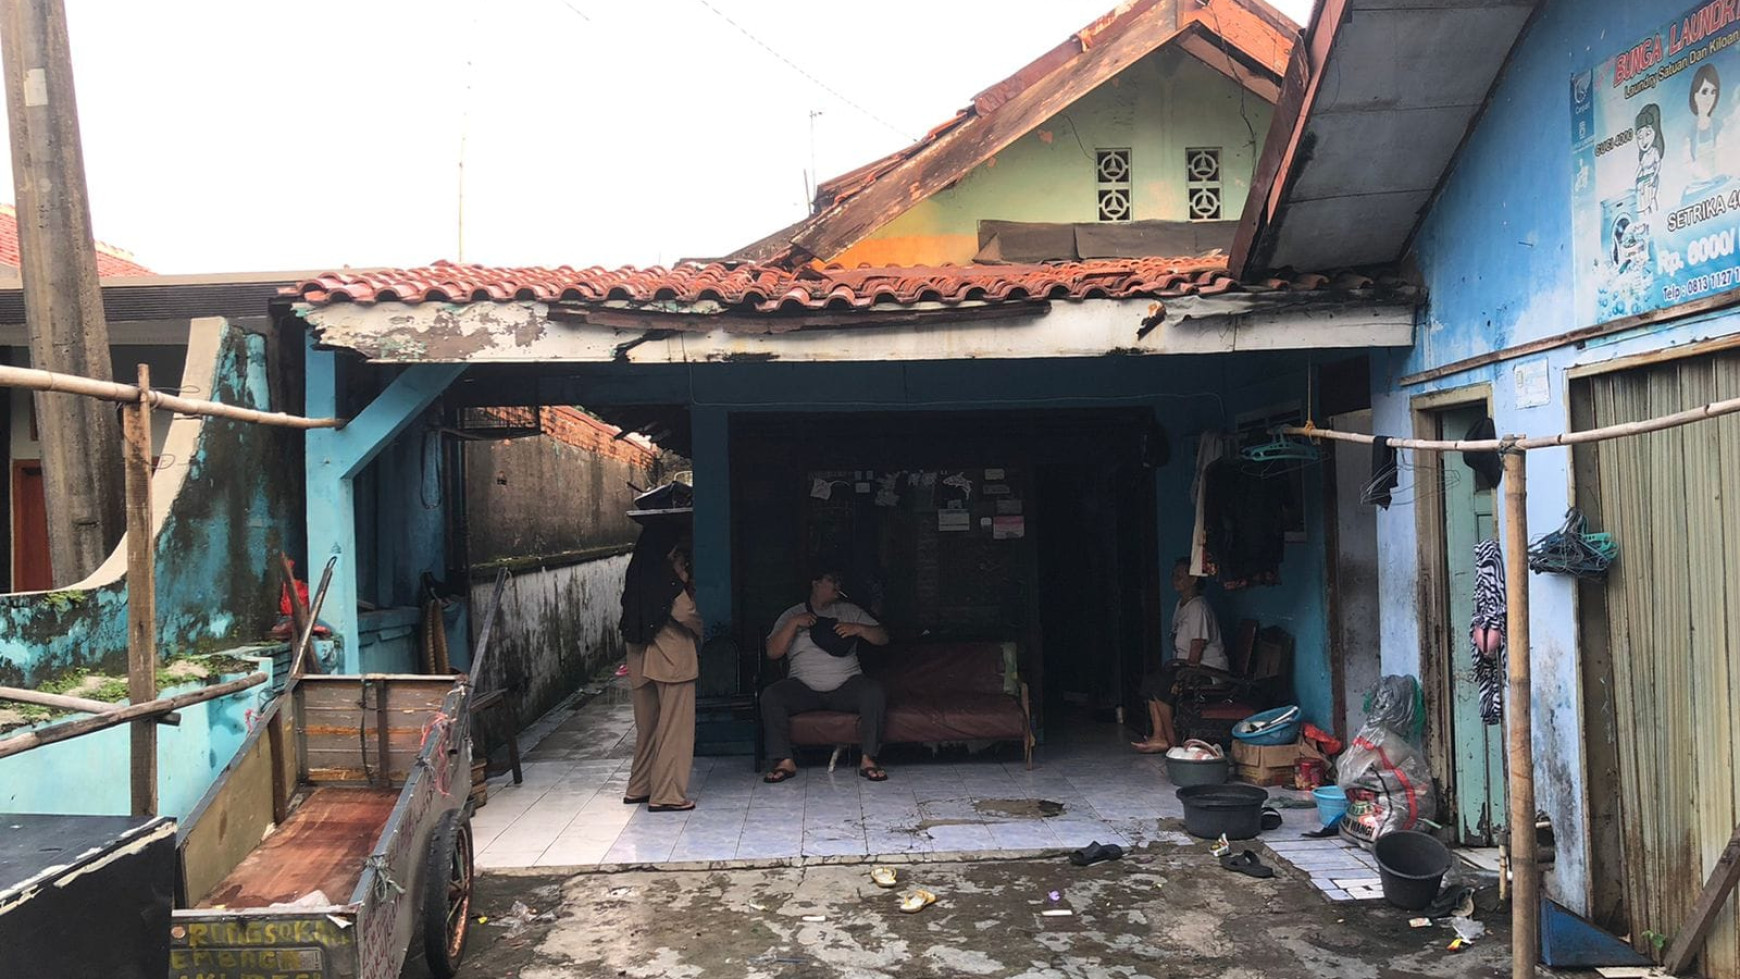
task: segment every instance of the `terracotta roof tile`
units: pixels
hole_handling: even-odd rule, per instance
[[[143,276],[154,275],[152,271],[132,260],[132,256],[124,250],[97,241],[96,246],[97,269],[99,277]],[[15,206],[0,203],[0,266],[21,268],[21,248]]]
[[[280,291],[310,304],[400,302],[502,302],[522,300],[592,304],[619,301],[634,303],[718,304],[723,310],[764,314],[803,310],[846,310],[934,303],[946,306],[981,303],[1212,295],[1240,289],[1219,258],[1136,258],[1055,263],[921,267],[787,269],[770,265],[714,263],[642,268],[501,268],[441,262],[424,268],[329,272]]]

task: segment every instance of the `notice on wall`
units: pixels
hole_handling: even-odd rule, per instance
[[[971,512],[965,509],[945,509],[937,511],[939,532],[964,532],[971,530]]]
[[[999,540],[1024,538],[1024,516],[997,516],[992,519],[993,538]]]
[[[1021,515],[1023,511],[1023,501],[1018,498],[1008,497],[995,500],[995,514],[1000,515]]]
[[[1548,364],[1544,357],[1521,363],[1514,367],[1513,374],[1517,407],[1522,408],[1536,407],[1548,404],[1550,400],[1550,390]]]
[[[1579,324],[1593,324],[1680,305],[1740,287],[1740,89],[1740,6],[1726,0],[1704,0],[1645,36],[1619,39],[1602,62],[1571,76],[1572,176],[1575,299]]]

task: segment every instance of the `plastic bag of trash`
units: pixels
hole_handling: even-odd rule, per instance
[[[1367,698],[1367,721],[1337,762],[1338,783],[1346,792],[1350,805],[1340,824],[1342,834],[1367,843],[1391,831],[1416,828],[1437,816],[1437,799],[1429,767],[1422,751],[1414,743],[1423,715],[1419,686],[1413,677],[1385,676]]]

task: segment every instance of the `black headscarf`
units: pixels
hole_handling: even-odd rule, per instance
[[[685,521],[674,519],[660,519],[647,522],[640,532],[625,576],[620,627],[625,642],[636,644],[649,644],[669,618],[674,599],[683,587],[669,560],[669,553],[686,531]]]

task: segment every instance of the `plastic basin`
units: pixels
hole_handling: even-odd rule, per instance
[[[1297,739],[1303,720],[1296,707],[1289,706],[1274,709],[1253,715],[1235,724],[1232,733],[1235,739],[1255,746],[1271,746],[1293,744]],[[1270,726],[1258,731],[1249,731],[1247,725],[1276,719],[1291,711],[1295,715],[1293,719],[1282,724]]]
[[[1230,773],[1230,761],[1226,757],[1200,760],[1173,758],[1169,757],[1165,759],[1168,777],[1175,786],[1182,787],[1201,785],[1218,785],[1227,781]]]
[[[1348,808],[1348,800],[1344,789],[1339,786],[1332,785],[1313,789],[1313,796],[1322,825],[1326,827],[1332,825],[1344,815]]]
[[[1404,910],[1417,911],[1426,908],[1437,895],[1444,875],[1449,870],[1452,860],[1451,852],[1440,841],[1426,833],[1399,829],[1378,838],[1374,845],[1384,896],[1389,903]]]
[[[1196,785],[1177,789],[1176,795],[1183,805],[1186,830],[1192,835],[1204,839],[1215,839],[1224,834],[1229,840],[1250,839],[1258,836],[1261,830],[1261,814],[1268,797],[1267,791],[1260,787],[1235,783],[1214,785]]]

